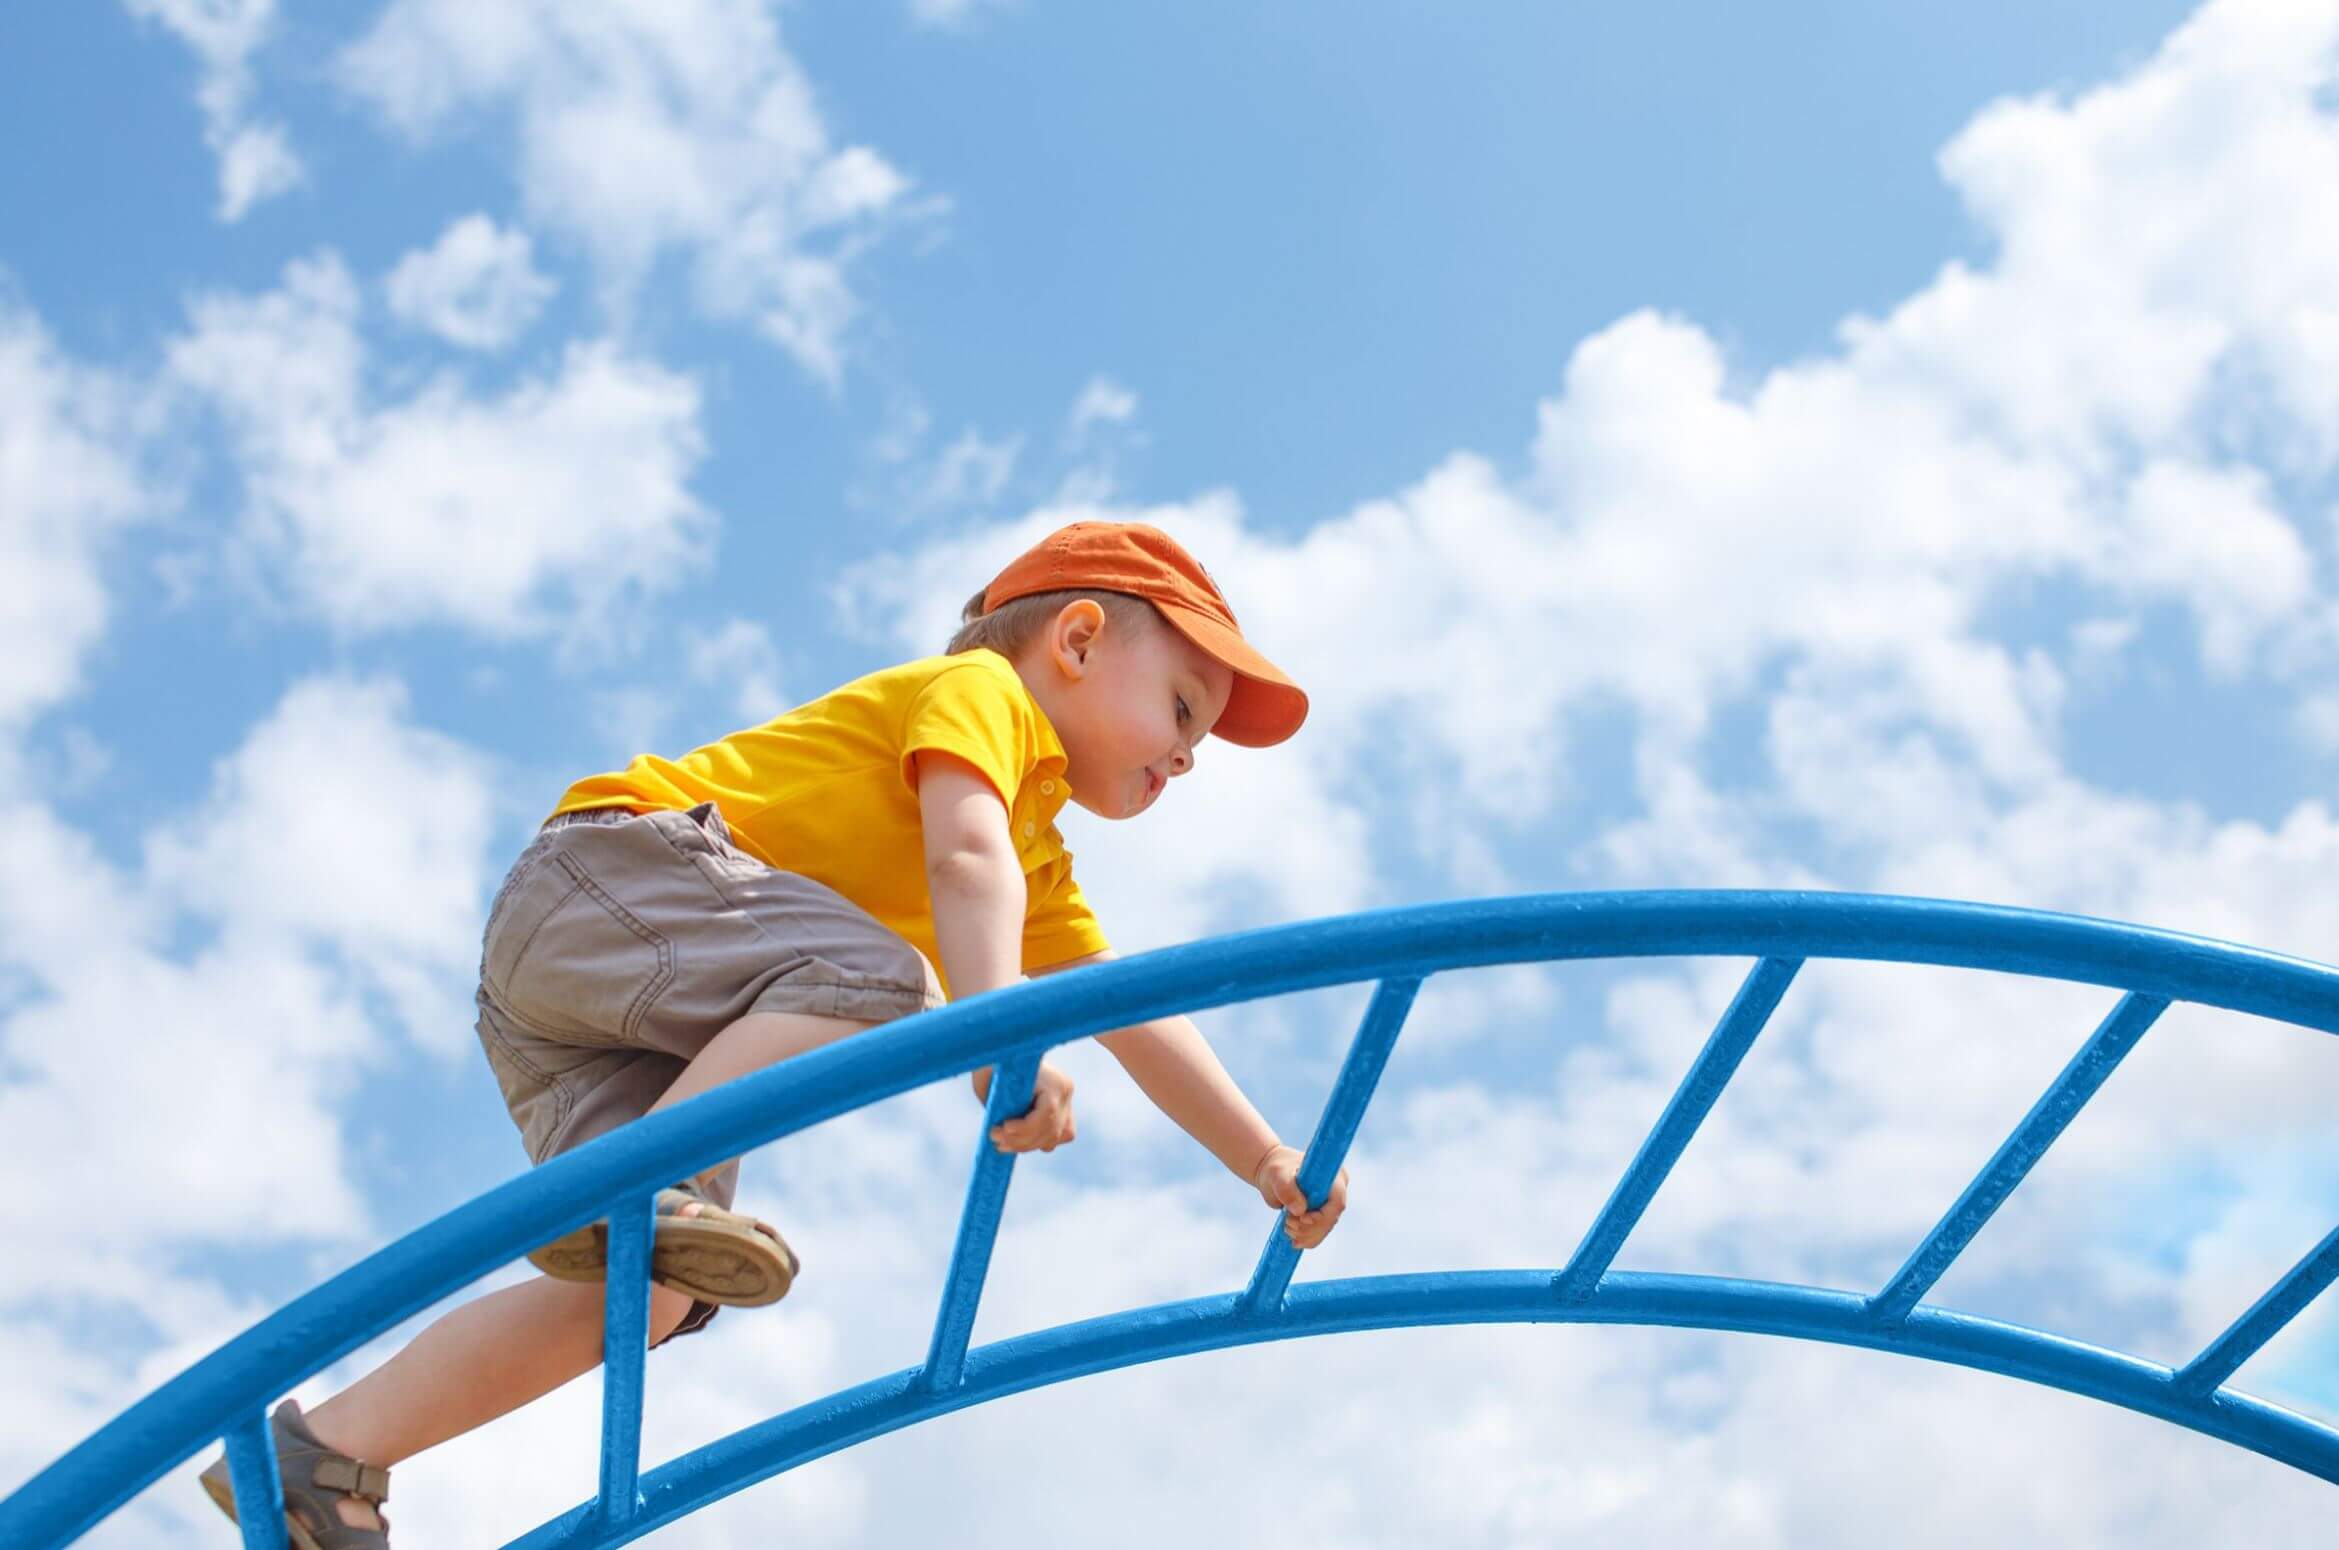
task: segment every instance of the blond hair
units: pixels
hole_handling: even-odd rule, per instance
[[[1080,599],[1094,600],[1103,610],[1109,624],[1140,630],[1160,621],[1153,603],[1135,595],[1093,588],[1061,590],[1032,594],[1008,601],[987,614],[982,611],[986,588],[969,599],[962,609],[961,623],[943,653],[952,654],[987,647],[1013,661],[1038,637],[1063,607]]]

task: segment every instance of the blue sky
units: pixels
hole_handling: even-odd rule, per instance
[[[123,0],[18,17],[0,78],[0,765],[21,792],[0,888],[0,1189],[23,1203],[82,1179],[162,1252],[137,1299],[111,1290],[147,1257],[105,1241],[0,1274],[0,1343],[54,1434],[0,1446],[0,1489],[271,1306],[514,1172],[523,1160],[467,1025],[479,918],[508,858],[566,783],[649,749],[672,754],[942,641],[963,597],[1032,537],[1083,514],[1156,520],[1193,546],[1317,708],[1293,746],[1209,757],[1147,830],[1066,819],[1088,888],[1122,948],[1411,900],[1561,888],[1809,886],[1971,898],[2136,920],[2332,959],[2339,439],[2339,15],[2329,3],[1468,7],[1202,5],[1159,15],[1046,0],[306,7],[261,0]],[[1336,1382],[1354,1429],[1315,1455],[1336,1489],[1300,1544],[1514,1543],[1574,1528],[1654,1543],[1853,1544],[1924,1505],[1943,1542],[2008,1531],[2100,1543],[2147,1449],[2165,1541],[2305,1543],[2322,1489],[2259,1459],[2029,1389],[1834,1352],[1598,1330],[1536,1346],[1496,1330],[1394,1336],[1096,1380],[831,1459],[666,1537],[727,1545],[778,1502],[812,1543],[890,1542],[934,1528],[886,1484],[911,1471],[965,1490],[1111,1429],[1126,1455],[1083,1458],[1065,1510],[1097,1533],[1139,1495],[1163,1542],[1231,1531],[1282,1489],[1251,1435],[1190,1442],[1219,1381],[1304,1431]],[[1814,965],[1622,1261],[1859,1285],[1887,1274],[2102,1014],[2099,996],[2021,982]],[[2178,1360],[2329,1229],[2339,1066],[2313,1035],[2190,1012],[2161,1026],[1940,1290],[1953,1303]],[[1460,976],[1427,992],[1359,1148],[1352,1216],[1302,1274],[1556,1260],[1581,1230],[1744,969],[1694,961]],[[751,1165],[744,1187],[832,1277],[654,1371],[653,1456],[893,1365],[946,1250],[955,1183],[913,1208],[896,1192],[960,1165],[964,1095],[928,1092]],[[1255,1252],[1257,1214],[1094,1048],[1077,1049],[1083,1145],[1022,1173],[981,1335],[1221,1286]],[[500,1449],[566,1450],[591,1428],[591,1383],[401,1468],[411,1524],[528,1526],[579,1494],[550,1472],[502,1500]],[[1205,1030],[1286,1137],[1304,1136],[1360,999],[1347,992],[1221,1014]],[[2242,1375],[2254,1390],[2339,1415],[2328,1328],[2311,1314]],[[92,1540],[218,1531],[174,1475]],[[1981,1501],[1907,1458],[1935,1435],[1968,1435],[1965,1477],[2078,1482]],[[1219,1489],[1165,1509],[1140,1461],[1168,1446]],[[1561,1467],[1527,1443],[1573,1406],[1612,1421]],[[1873,1405],[1824,1460],[1779,1439],[1825,1435],[1847,1383]],[[319,1398],[383,1358],[381,1342],[302,1391]],[[1396,1461],[1460,1487],[1413,1492]]]

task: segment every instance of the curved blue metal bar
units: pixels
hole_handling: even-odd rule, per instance
[[[2034,1331],[1914,1304],[2168,1001],[2189,1000],[2339,1033],[2339,968],[2209,939],[2082,917],[1954,901],[1813,892],[1665,891],[1555,894],[1408,907],[1253,931],[1075,970],[929,1012],[807,1053],[635,1122],[487,1192],[291,1302],[131,1407],[0,1503],[0,1545],[66,1544],[197,1449],[227,1436],[242,1499],[268,1499],[264,1407],[280,1393],[535,1244],[618,1210],[612,1251],[634,1274],[612,1276],[602,1495],[519,1542],[615,1545],[806,1457],[985,1398],[1136,1361],[1291,1335],[1459,1321],[1642,1322],[1795,1335],[1973,1365],[2126,1405],[2339,1481],[2339,1431],[2224,1388],[2223,1380],[2339,1274],[2337,1231],[2181,1372]],[[965,1350],[1013,1160],[981,1145],[928,1363],[758,1425],[640,1476],[637,1466],[649,1197],[659,1185],[917,1085],[998,1063],[991,1121],[1029,1099],[1030,1075],[1048,1046],[1162,1016],[1357,980],[1383,981],[1300,1169],[1302,1190],[1321,1204],[1421,980],[1443,970],[1518,962],[1661,955],[1753,957],[1761,961],[1566,1269],[1368,1278],[1289,1287],[1276,1230],[1246,1291],[1122,1314]],[[1795,965],[1809,957],[1887,960],[2014,972],[2122,988],[2127,998],[1884,1292],[1872,1297],[1818,1288],[1610,1272],[1605,1268],[1785,989]],[[246,1513],[247,1545],[281,1544],[280,1526]]]
[[[787,1469],[927,1419],[1055,1382],[1167,1358],[1280,1339],[1376,1329],[1469,1323],[1594,1323],[1647,1325],[1789,1336],[1892,1352],[1991,1371],[2113,1403],[2230,1441],[2339,1483],[2339,1432],[2248,1396],[2224,1394],[2213,1404],[2177,1400],[2163,1366],[2007,1323],[1924,1307],[1892,1331],[1876,1327],[1856,1293],[1718,1277],[1612,1272],[1588,1301],[1561,1300],[1543,1271],[1474,1271],[1366,1277],[1302,1283],[1289,1290],[1284,1315],[1263,1320],[1243,1314],[1240,1293],[1200,1298],[1068,1324],[986,1345],[970,1354],[965,1386],[939,1395],[920,1388],[913,1368],[855,1386],[731,1434],[645,1475],[645,1506],[635,1532],[646,1532]],[[504,1550],[566,1550],[615,1542],[592,1537],[588,1503],[510,1542]]]

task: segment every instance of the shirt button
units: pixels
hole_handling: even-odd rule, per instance
[[[1040,789],[1044,795],[1052,795],[1055,789],[1055,783],[1052,779],[1042,780]]]
[[[1023,833],[1027,839],[1033,837],[1036,831],[1036,824],[1027,820],[1023,827]]]

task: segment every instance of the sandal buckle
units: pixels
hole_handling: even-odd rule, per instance
[[[389,1493],[389,1471],[385,1468],[365,1464],[345,1456],[330,1456],[317,1459],[312,1470],[312,1482],[321,1488],[359,1497],[377,1505],[387,1501]]]

